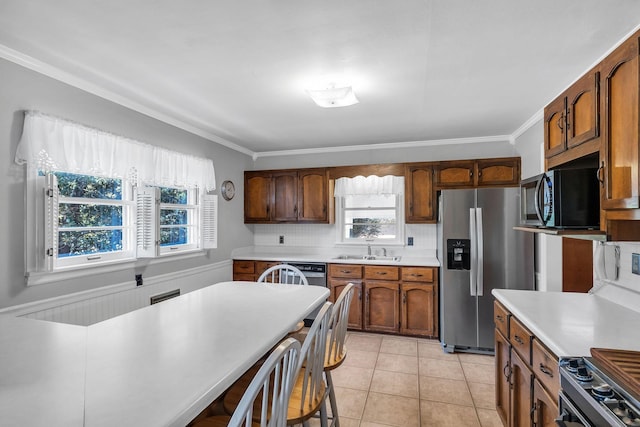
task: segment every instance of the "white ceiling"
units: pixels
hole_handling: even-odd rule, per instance
[[[514,132],[640,23],[640,1],[634,0],[385,0],[137,0],[88,1],[84,0],[0,0],[0,45],[12,50],[97,87],[121,102],[227,145],[243,147],[246,152],[262,153],[270,151],[506,135]],[[303,89],[311,77],[342,72],[352,77],[359,104],[343,108],[325,109],[315,106]]]

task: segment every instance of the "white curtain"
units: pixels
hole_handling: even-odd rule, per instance
[[[28,164],[45,172],[58,171],[115,178],[127,178],[139,185],[143,184],[178,187],[198,187],[210,191],[215,189],[215,175],[213,162],[209,159],[192,156],[157,147],[124,137],[115,135],[72,122],[33,111],[26,111],[23,132],[17,149],[15,161],[19,164]]]
[[[334,193],[336,197],[343,197],[349,195],[392,195],[390,194],[401,195],[404,193],[404,177],[388,175],[381,177],[372,175],[367,177],[361,176],[357,176],[353,178],[340,178],[336,180]]]

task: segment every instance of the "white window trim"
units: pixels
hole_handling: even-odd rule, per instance
[[[403,195],[399,194],[396,197],[396,208],[398,233],[395,239],[391,240],[383,239],[349,240],[344,241],[343,234],[345,225],[344,204],[345,204],[344,197],[337,196],[335,197],[336,217],[336,245],[342,246],[365,247],[369,245],[374,246],[404,246],[405,223],[404,208],[404,199]]]

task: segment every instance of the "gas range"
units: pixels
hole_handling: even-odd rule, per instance
[[[562,391],[560,395],[560,417],[557,423],[560,426],[591,426],[595,427],[620,426],[640,426],[640,403],[615,377],[595,360],[589,357],[560,360],[560,380]]]

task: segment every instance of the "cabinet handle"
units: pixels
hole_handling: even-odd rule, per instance
[[[402,299],[403,304],[406,304],[406,293],[403,293],[403,301]]]
[[[473,172],[471,169],[469,172],[469,176],[472,177],[473,177]]]
[[[351,270],[341,270],[340,272],[344,274],[348,274],[351,273]]]
[[[539,365],[539,370],[546,375],[552,378],[554,377],[553,372],[544,365],[541,362]]]
[[[421,277],[424,275],[420,274],[416,274],[414,273],[409,276],[414,277]]]
[[[519,344],[523,345],[524,343],[524,341],[517,335],[515,335],[514,338],[515,341]]]
[[[603,187],[604,185],[604,170],[605,166],[604,161],[600,164],[602,165],[597,169],[596,174],[597,179]]]
[[[388,273],[386,272],[376,272],[377,275],[385,275]]]
[[[510,382],[510,378],[512,373],[511,367],[509,366],[509,362],[506,362],[506,363],[503,369],[503,374],[507,380],[507,382]]]
[[[362,291],[360,290],[358,294],[358,300],[360,300],[361,302],[362,298]]]
[[[496,320],[501,323],[505,322],[504,321],[503,317],[500,315],[496,315]]]
[[[561,114],[561,115],[558,119],[556,123],[558,127],[559,128],[563,131],[564,131],[563,124],[562,126],[562,122],[564,119],[564,114]]]
[[[566,124],[566,130],[569,131],[570,129],[570,108],[568,108],[566,112],[565,122]]]

